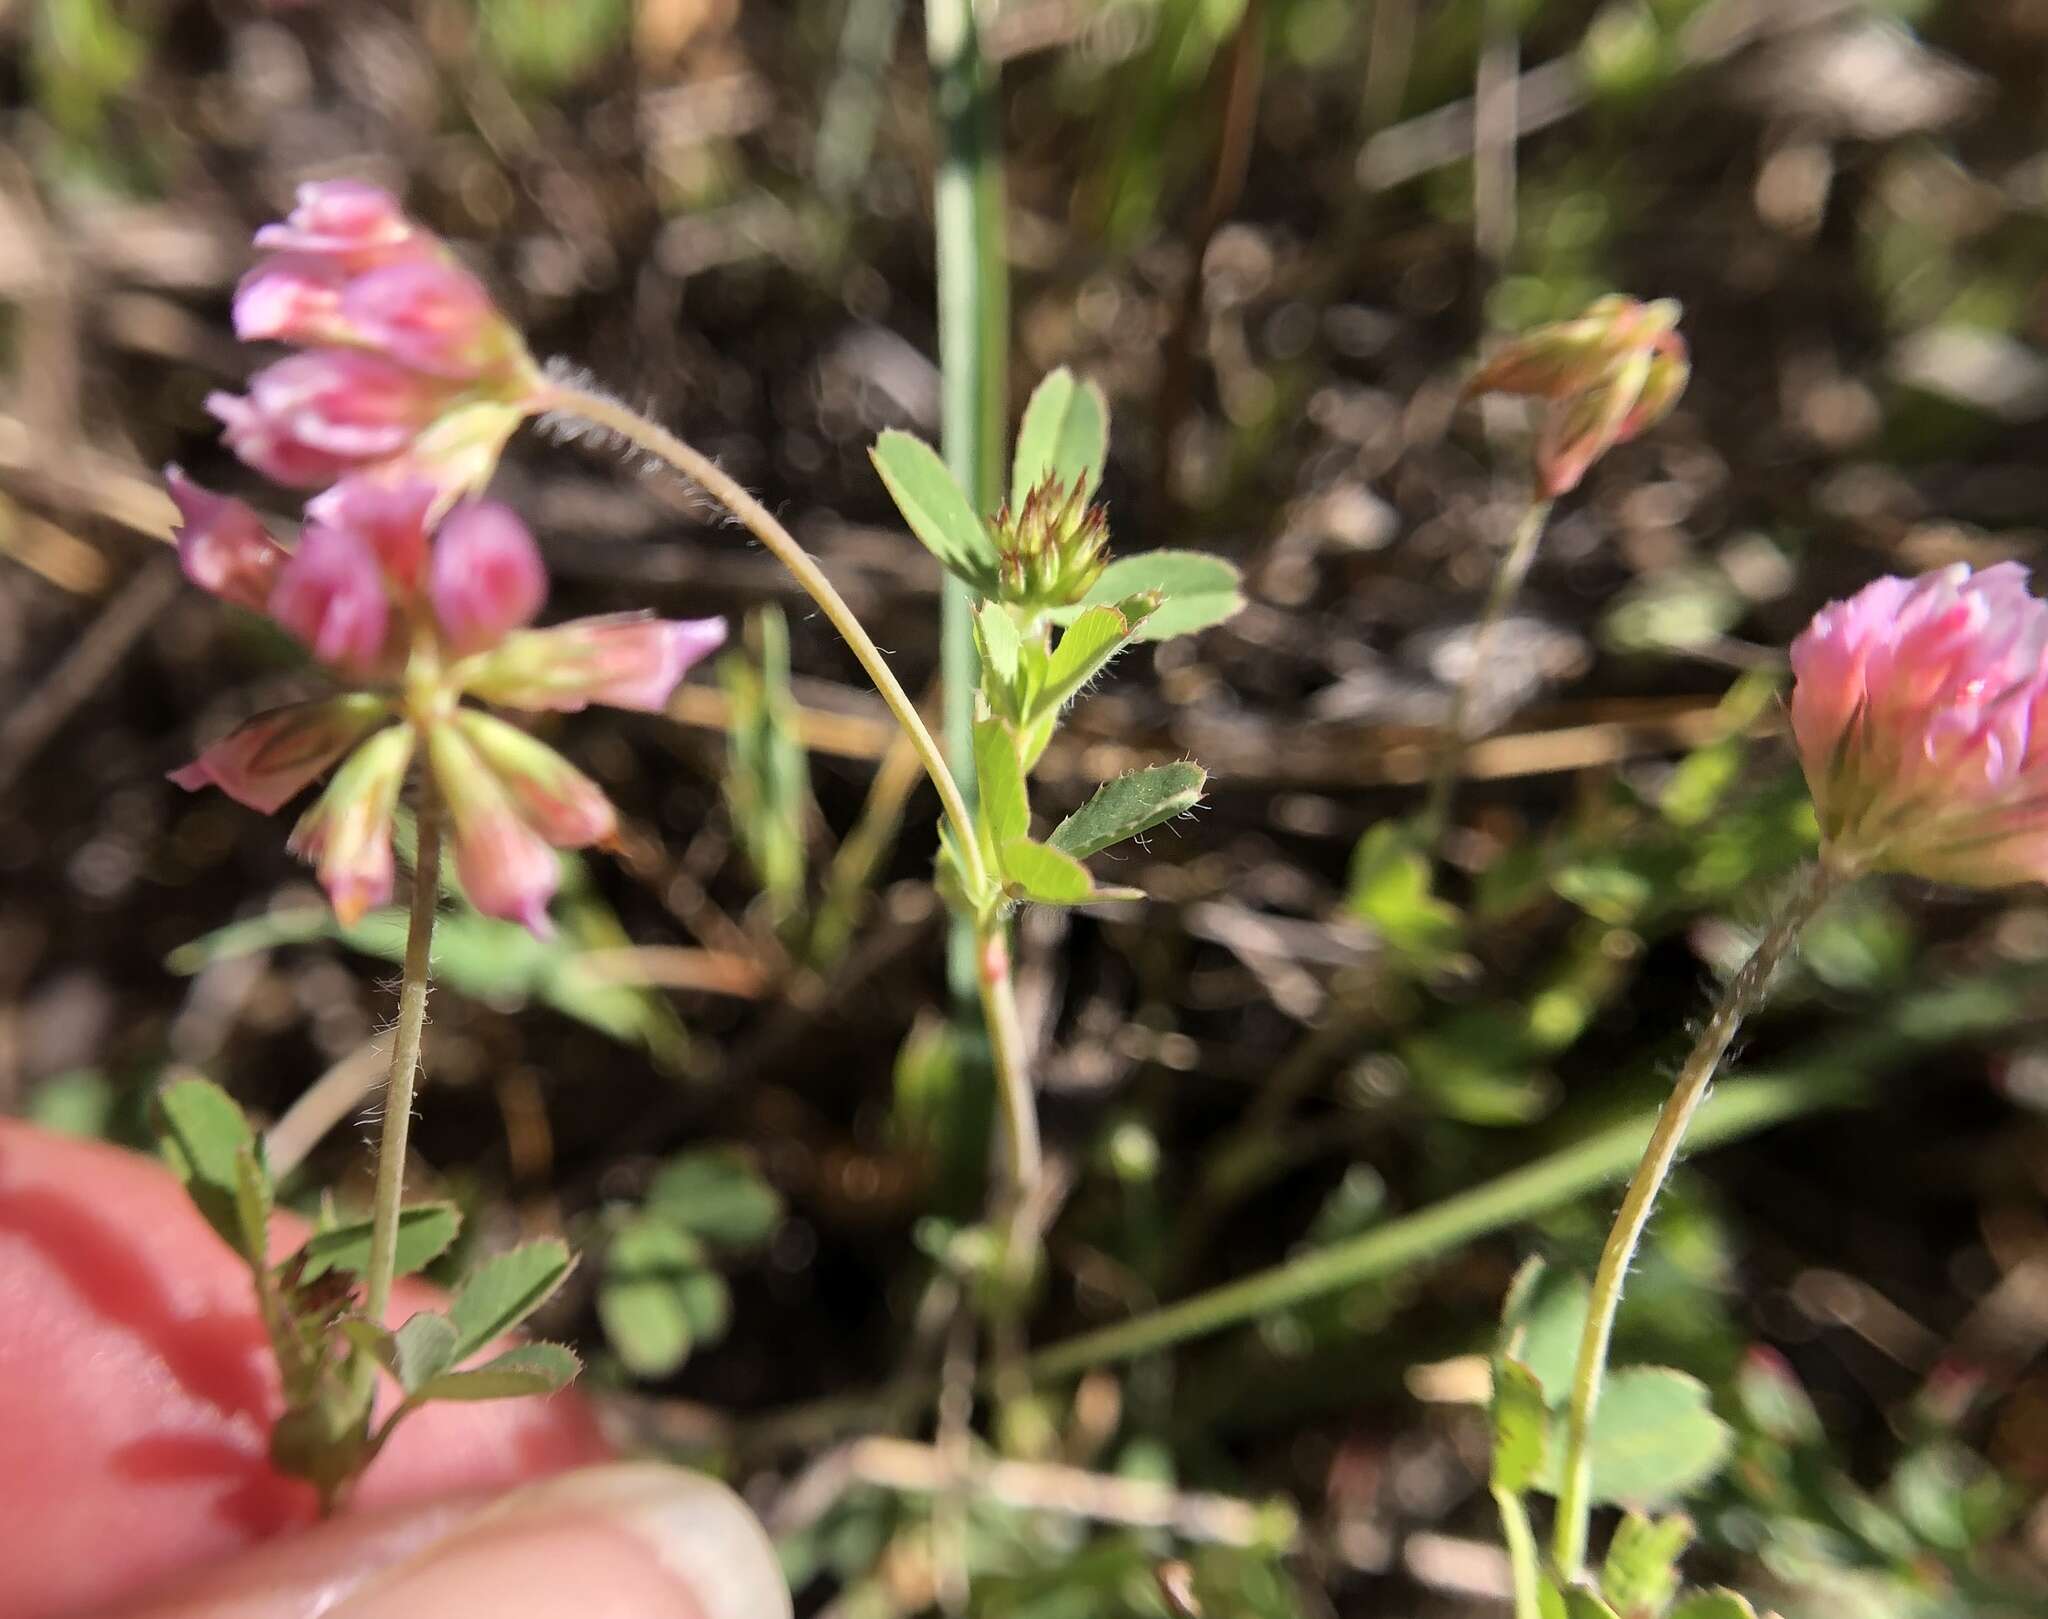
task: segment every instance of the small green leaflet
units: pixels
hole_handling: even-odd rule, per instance
[[[170,1084],[156,1097],[157,1128],[165,1156],[201,1214],[220,1237],[253,1265],[265,1262],[264,1243],[252,1240],[246,1227],[247,1205],[241,1162],[244,1153],[253,1154],[260,1175],[260,1148],[242,1110],[219,1085],[194,1077]]]
[[[1098,892],[1090,875],[1078,860],[1056,849],[1019,836],[1000,845],[1001,867],[1013,890],[1023,897],[1045,904],[1076,905],[1107,896]]]
[[[526,1244],[488,1260],[474,1271],[457,1292],[448,1312],[458,1337],[453,1359],[458,1362],[519,1323],[540,1306],[565,1280],[573,1264],[566,1246],[557,1240],[547,1239]]]
[[[1070,370],[1063,366],[1047,374],[1034,390],[1020,424],[1012,474],[1010,503],[1013,510],[1021,508],[1030,492],[1050,475],[1069,488],[1079,479],[1084,500],[1091,498],[1100,481],[1107,454],[1108,413],[1105,397],[1096,383],[1079,381]]]
[[[408,1318],[391,1336],[389,1343],[389,1365],[408,1395],[414,1394],[454,1364],[457,1341],[455,1328],[447,1316],[431,1311],[421,1311]]]
[[[1162,605],[1135,630],[1138,640],[1157,641],[1195,632],[1225,621],[1245,606],[1239,571],[1229,562],[1210,554],[1175,550],[1161,550],[1130,555],[1110,563],[1078,607],[1062,608],[1052,614],[1055,621],[1068,622],[1087,606],[1114,605],[1136,595],[1157,591]]]
[[[1671,1609],[1665,1619],[1756,1619],[1754,1608],[1746,1599],[1731,1591],[1716,1589],[1688,1594]]]
[[[1677,1589],[1676,1561],[1695,1536],[1692,1522],[1680,1513],[1653,1521],[1631,1511],[1615,1529],[1602,1570],[1600,1585],[1607,1600],[1623,1615],[1662,1613]]]
[[[1711,1411],[1707,1389],[1697,1379],[1668,1367],[1628,1367],[1610,1375],[1594,1417],[1591,1436],[1592,1494],[1596,1501],[1639,1506],[1682,1496],[1716,1474],[1727,1460],[1733,1441],[1732,1429]],[[1539,1486],[1554,1493],[1563,1445],[1555,1434]]]
[[[396,1247],[396,1274],[403,1275],[418,1271],[446,1250],[460,1231],[461,1213],[455,1205],[443,1202],[408,1205],[400,1213]],[[361,1276],[369,1269],[373,1222],[364,1220],[337,1225],[316,1233],[304,1245],[305,1261],[303,1280],[312,1280],[334,1269]]]
[[[552,1394],[571,1384],[582,1367],[574,1352],[559,1344],[538,1342],[512,1348],[471,1370],[445,1372],[424,1383],[411,1397],[416,1401],[468,1401]]]
[[[1518,1495],[1528,1488],[1544,1467],[1549,1421],[1541,1385],[1525,1365],[1503,1355],[1495,1360],[1491,1415],[1493,1438],[1491,1487]]]
[[[1033,706],[1035,712],[1056,712],[1129,643],[1135,631],[1123,612],[1116,607],[1100,606],[1086,609],[1063,632],[1051,658],[1044,689]]]
[[[773,1234],[783,1215],[782,1197],[757,1172],[745,1153],[732,1149],[709,1148],[680,1155],[670,1160],[656,1175],[646,1197],[647,1208],[710,1243],[733,1248],[759,1244]]]
[[[1200,800],[1207,778],[1205,769],[1188,761],[1133,771],[1106,783],[1053,831],[1047,841],[1054,849],[1081,860],[1191,810]]]
[[[976,722],[974,729],[974,757],[981,829],[989,850],[1000,850],[1011,841],[1029,835],[1029,801],[1015,737],[1007,721],[994,717]]]
[[[921,440],[893,428],[882,433],[870,454],[878,472],[909,528],[945,567],[985,596],[994,594],[997,554],[986,527],[937,454]]]

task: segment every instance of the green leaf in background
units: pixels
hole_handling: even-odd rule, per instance
[[[990,853],[999,851],[1012,841],[1029,835],[1029,801],[1015,735],[1007,721],[994,717],[977,721],[974,728],[974,761],[979,802],[978,811],[982,835]]]
[[[985,596],[994,594],[997,553],[985,525],[939,456],[921,440],[893,428],[882,433],[870,454],[878,472],[914,536],[952,573]]]
[[[1661,1613],[1672,1599],[1678,1584],[1676,1561],[1695,1537],[1693,1523],[1680,1513],[1654,1520],[1630,1511],[1615,1528],[1602,1569],[1600,1584],[1604,1595],[1617,1611],[1626,1615]]]
[[[644,1380],[666,1377],[681,1368],[698,1340],[682,1290],[685,1280],[702,1271],[706,1256],[701,1243],[664,1217],[637,1216],[619,1224],[606,1247],[603,1278],[598,1289],[597,1308],[608,1342],[628,1370]]]
[[[174,1082],[159,1093],[156,1103],[157,1126],[164,1154],[201,1215],[221,1238],[253,1265],[261,1265],[266,1258],[261,1241],[252,1246],[243,1224],[240,1159],[244,1152],[260,1153],[255,1136],[240,1107],[221,1087],[205,1079],[189,1078]]]
[[[390,1337],[390,1366],[407,1394],[415,1394],[430,1381],[450,1368],[456,1359],[457,1331],[447,1316],[434,1311],[422,1311],[410,1316]]]
[[[578,0],[572,5],[555,0],[474,0],[483,55],[510,79],[539,93],[562,90],[582,79],[628,42],[633,14],[632,0]]]
[[[1208,776],[1200,765],[1185,761],[1133,771],[1105,783],[1079,808],[1061,822],[1047,840],[1052,847],[1077,859],[1084,859],[1190,811],[1200,801]]]
[[[1091,498],[1101,478],[1107,452],[1108,410],[1101,388],[1091,381],[1080,381],[1064,365],[1048,373],[1033,391],[1019,427],[1011,482],[1010,505],[1020,510],[1031,491],[1050,476],[1069,488],[1079,481],[1084,501]]]
[[[1751,1426],[1780,1445],[1793,1446],[1807,1444],[1822,1439],[1824,1431],[1817,1410],[1789,1364],[1775,1349],[1756,1345],[1744,1357],[1736,1378],[1736,1395]]]
[[[401,1210],[398,1224],[396,1275],[416,1273],[448,1249],[461,1229],[460,1208],[445,1201],[408,1205]],[[373,1222],[362,1220],[332,1226],[311,1236],[304,1245],[305,1264],[302,1279],[310,1281],[333,1269],[361,1276],[369,1269]]]
[[[1393,949],[1423,969],[1435,968],[1449,958],[1463,944],[1464,920],[1457,908],[1435,896],[1433,866],[1408,824],[1388,819],[1370,828],[1354,849],[1349,872],[1347,906],[1353,915],[1371,924]]]
[[[1718,1589],[1691,1593],[1682,1598],[1670,1611],[1665,1619],[1756,1619],[1755,1609],[1746,1599],[1731,1591]]]
[[[1056,848],[1019,837],[1000,846],[1000,864],[1014,896],[1052,905],[1078,905],[1106,896],[1099,892],[1087,870],[1075,859]]]
[[[1020,663],[1024,647],[1015,620],[1007,606],[998,601],[986,601],[977,605],[974,614],[975,635],[984,670],[984,689],[990,697],[990,706],[1000,715],[1013,720],[1021,718]]]
[[[1114,606],[1133,596],[1157,592],[1162,604],[1136,628],[1135,640],[1156,641],[1193,633],[1227,620],[1245,606],[1239,571],[1224,559],[1205,553],[1160,549],[1124,557],[1110,563],[1079,605],[1053,611],[1054,622],[1070,622],[1089,606]]]
[[[252,1139],[238,1147],[235,1159],[235,1198],[238,1230],[240,1234],[239,1251],[259,1264],[267,1254],[269,1219],[273,1206],[273,1188],[262,1160],[260,1144]]]
[[[525,1319],[562,1285],[574,1264],[565,1244],[551,1238],[525,1244],[482,1263],[464,1282],[453,1297],[448,1313],[458,1335],[454,1359],[458,1362]]]
[[[412,1397],[419,1401],[470,1401],[554,1394],[571,1384],[582,1368],[578,1357],[564,1345],[538,1341],[510,1349],[470,1370],[445,1372],[423,1384]]]
[[[1526,1365],[1503,1355],[1496,1359],[1490,1412],[1493,1437],[1491,1487],[1517,1495],[1528,1489],[1543,1469],[1549,1434],[1549,1415],[1542,1386]]]
[[[1518,1358],[1533,1372],[1544,1390],[1546,1401],[1552,1408],[1560,1407],[1568,1396],[1588,1308],[1590,1289],[1585,1278],[1575,1272],[1547,1270],[1532,1281],[1522,1306],[1519,1322],[1521,1337]]]
[[[647,1209],[711,1244],[732,1248],[753,1247],[771,1236],[783,1217],[783,1200],[761,1177],[745,1154],[736,1150],[712,1148],[683,1154],[669,1160],[654,1178],[646,1198]]]
[[[1732,1429],[1711,1411],[1707,1388],[1697,1379],[1668,1367],[1629,1367],[1609,1375],[1595,1414],[1590,1444],[1593,1500],[1638,1507],[1679,1497],[1713,1477],[1726,1462],[1733,1442]],[[1554,1436],[1540,1486],[1555,1493],[1562,1434]]]
[[[791,689],[787,625],[780,608],[766,605],[748,614],[744,648],[720,658],[716,672],[730,707],[725,791],[730,817],[747,859],[779,921],[795,916],[803,905],[807,856],[805,829],[812,799],[808,757],[797,733],[796,705]]]

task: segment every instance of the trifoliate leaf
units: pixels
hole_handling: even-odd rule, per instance
[[[1081,860],[1187,812],[1199,802],[1208,776],[1203,768],[1187,761],[1133,771],[1104,784],[1078,809],[1059,824],[1047,840],[1052,847]]]
[[[458,1334],[454,1359],[458,1362],[525,1319],[559,1288],[574,1264],[564,1243],[547,1239],[526,1244],[482,1263],[456,1292],[448,1312]]]

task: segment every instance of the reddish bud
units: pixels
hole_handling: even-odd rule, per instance
[[[171,781],[191,792],[212,784],[240,803],[266,814],[273,813],[319,776],[390,712],[387,701],[363,693],[294,705],[260,714],[202,752],[194,762],[170,774]]]
[[[469,661],[459,673],[466,689],[488,701],[515,708],[575,712],[593,703],[659,713],[688,668],[723,644],[727,632],[723,618],[671,622],[633,613],[583,619],[546,629],[513,633],[496,650]]]
[[[443,522],[435,538],[429,567],[428,594],[446,641],[458,656],[496,646],[509,632],[531,622],[547,598],[547,577],[536,543],[519,517],[508,507],[495,502],[473,501],[457,507]]]
[[[390,603],[378,558],[365,539],[348,529],[315,525],[304,530],[299,547],[280,571],[268,605],[271,616],[300,639],[322,662],[358,674],[372,670],[381,658],[390,619]]]
[[[178,466],[172,464],[164,469],[168,490],[181,515],[181,523],[175,534],[181,565],[189,580],[223,600],[256,611],[264,611],[277,574],[289,555],[268,531],[256,513],[242,501],[216,494],[192,483]]]
[[[603,790],[549,746],[496,716],[465,706],[454,719],[481,758],[492,769],[528,824],[556,848],[575,848],[610,844],[617,832],[617,814]]]
[[[310,523],[350,531],[367,543],[392,586],[408,594],[419,586],[427,551],[427,529],[433,507],[442,497],[442,490],[402,462],[387,471],[351,474],[308,502],[306,512]]]
[[[395,806],[414,750],[415,734],[411,725],[402,724],[385,728],[356,749],[343,764],[321,796],[299,821],[288,843],[290,851],[313,864],[339,921],[353,927],[369,910],[389,902],[395,885],[392,828]]]
[[[458,878],[470,902],[485,915],[520,923],[541,938],[551,934],[546,908],[559,882],[559,863],[551,847],[520,815],[506,789],[462,732],[452,725],[436,725],[429,734],[429,761],[449,816]]]
[[[381,188],[351,179],[308,182],[297,188],[296,205],[285,221],[260,227],[254,238],[255,245],[268,251],[333,257],[350,270],[389,260],[416,244],[417,232],[394,198]]]
[[[249,401],[254,410],[293,440],[345,461],[372,461],[396,454],[437,413],[440,403],[436,387],[427,379],[380,355],[347,349],[322,349],[290,357],[263,369],[251,379]]]

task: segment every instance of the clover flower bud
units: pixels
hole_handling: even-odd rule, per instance
[[[268,606],[271,616],[299,639],[323,662],[353,674],[373,672],[383,657],[392,608],[377,555],[363,537],[350,529],[317,525],[304,531],[299,545],[280,570]]]
[[[482,759],[492,769],[528,824],[557,849],[611,844],[617,833],[617,813],[603,790],[549,746],[508,722],[471,707],[457,711],[454,721]]]
[[[552,932],[546,912],[559,880],[559,862],[552,848],[521,816],[510,794],[464,733],[451,725],[439,725],[428,734],[429,763],[448,812],[458,878],[471,903],[483,914],[520,923],[541,938]]]
[[[444,492],[433,482],[402,465],[385,475],[363,473],[345,477],[306,504],[309,524],[351,532],[368,546],[390,586],[403,595],[418,589],[428,553],[428,531],[435,506],[444,500]]]
[[[472,501],[456,508],[442,523],[434,542],[426,589],[446,645],[459,656],[496,646],[509,632],[530,623],[545,602],[548,578],[537,546],[526,526],[510,508],[496,502]]]
[[[349,281],[340,298],[339,322],[348,340],[382,353],[401,364],[434,376],[469,381],[508,358],[508,341],[517,342],[483,286],[466,271],[445,261],[424,260],[384,266]]]
[[[267,251],[327,257],[347,269],[360,269],[385,261],[415,245],[419,233],[389,193],[364,181],[344,180],[310,181],[298,187],[295,207],[284,222],[262,226],[255,235],[254,245]]]
[[[466,690],[487,701],[511,708],[576,712],[594,703],[647,712],[661,712],[688,668],[723,644],[727,629],[722,617],[674,622],[631,613],[581,619],[550,628],[512,633],[496,649],[464,662],[457,671]]]
[[[169,779],[189,792],[213,785],[241,804],[265,814],[273,813],[328,769],[391,711],[388,700],[368,694],[353,694],[324,700],[295,704],[259,714],[205,750],[191,763],[169,774]]]
[[[1077,479],[1071,486],[1050,475],[1027,493],[1021,508],[1014,510],[1006,503],[993,520],[992,533],[998,556],[997,588],[1003,602],[1033,610],[1069,605],[1083,598],[1106,567],[1108,531],[1106,510],[1087,501],[1084,484]]]
[[[1972,887],[2048,880],[2048,605],[2028,593],[2026,569],[2008,562],[1975,572],[1961,563],[1910,580],[1882,577],[1849,599],[1825,606],[1790,649],[1795,684],[1790,707],[1793,734],[1831,863],[1846,871],[1889,871]]]
[[[254,611],[264,611],[278,572],[290,554],[273,538],[256,512],[240,500],[220,496],[190,481],[179,467],[172,465],[165,468],[166,484],[183,520],[175,535],[181,565],[187,578],[220,599]]]
[[[1539,491],[1551,500],[1576,487],[1592,464],[1614,446],[1632,439],[1669,414],[1690,379],[1686,345],[1675,329],[1681,310],[1673,299],[1645,303],[1617,294],[1597,299],[1580,317],[1535,328],[1500,347],[1466,385],[1466,397],[1497,392],[1538,398],[1547,404],[1534,453]]]
[[[291,852],[313,864],[338,920],[351,927],[370,910],[389,902],[394,888],[393,822],[396,805],[414,750],[416,734],[411,724],[400,724],[383,729],[354,750],[292,832],[287,846]]]

